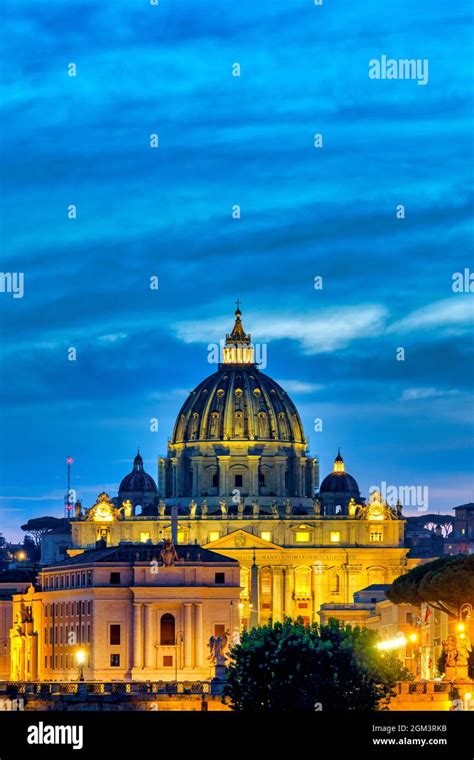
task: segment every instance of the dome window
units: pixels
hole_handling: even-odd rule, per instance
[[[235,394],[237,397],[241,397],[243,394],[243,393],[242,389],[238,388],[235,390]]]
[[[259,388],[255,388],[253,392],[254,396],[259,397],[261,396],[261,390]]]
[[[222,397],[224,395],[225,391],[223,389],[219,388],[217,391],[217,395],[218,397]]]

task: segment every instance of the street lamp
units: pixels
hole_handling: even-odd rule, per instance
[[[78,650],[76,653],[76,663],[79,670],[79,681],[84,681],[83,666],[84,666],[85,658],[85,652],[82,650]]]

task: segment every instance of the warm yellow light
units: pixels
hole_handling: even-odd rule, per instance
[[[85,653],[83,650],[78,650],[76,653],[76,661],[78,665],[82,665],[85,661],[86,658]]]
[[[295,538],[296,542],[301,543],[308,543],[310,540],[310,533],[307,531],[298,531]]]
[[[272,539],[272,535],[270,531],[262,531],[260,534],[261,539],[266,541],[271,542]]]
[[[148,532],[140,532],[140,542],[145,543],[150,539],[150,533]]]
[[[333,543],[339,543],[340,541],[340,531],[331,531],[330,534],[330,542]]]
[[[458,623],[457,627],[457,631],[460,632],[464,632],[465,630],[465,625],[462,623]]]
[[[418,640],[418,635],[415,633],[411,633],[409,636],[409,640],[410,642],[414,642]]]
[[[469,692],[468,691],[465,695],[465,699],[468,701],[470,701],[472,696],[473,695]]]
[[[211,531],[209,534],[209,542],[211,542],[215,541],[219,539],[220,535],[219,531]]]
[[[380,651],[390,650],[400,648],[407,645],[407,638],[402,634],[395,638],[377,643],[376,648]]]
[[[26,555],[25,552],[21,551],[20,550],[17,554],[17,558],[18,560],[22,560],[26,559]]]

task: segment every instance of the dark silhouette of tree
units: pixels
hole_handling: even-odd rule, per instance
[[[474,605],[474,555],[466,555],[460,554],[455,556],[447,556],[416,567],[396,579],[386,593],[387,597],[395,604],[406,603],[417,605],[425,603],[446,613],[451,617],[458,618],[461,605],[468,602]]]
[[[41,538],[43,535],[64,522],[61,518],[46,516],[44,517],[30,519],[27,523],[21,526],[21,529],[31,536],[36,546],[40,545]]]
[[[393,653],[380,653],[376,648],[377,634],[371,630],[341,625],[333,619],[326,625],[305,625],[300,617],[297,621],[287,618],[282,622],[270,623],[243,633],[240,645],[232,648],[225,692],[230,698],[232,710],[251,712],[275,712],[288,711],[307,712],[337,710],[378,710],[387,705],[397,681],[412,678]]]

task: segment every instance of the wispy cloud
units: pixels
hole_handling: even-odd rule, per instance
[[[388,331],[392,333],[405,333],[438,328],[447,328],[461,332],[465,331],[473,321],[474,315],[474,297],[462,294],[464,295],[454,295],[450,298],[441,300],[415,310],[402,319],[395,322],[390,326]]]

